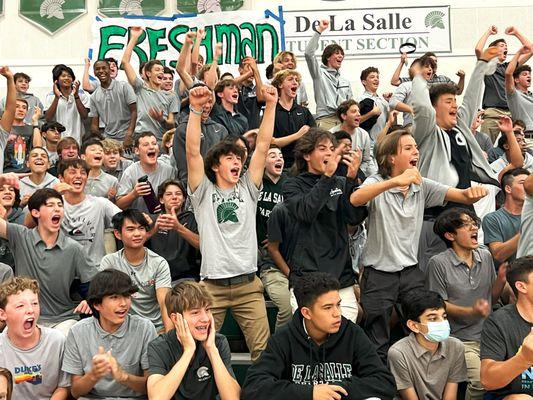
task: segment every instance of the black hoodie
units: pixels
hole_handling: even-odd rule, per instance
[[[241,396],[242,400],[313,400],[313,385],[330,384],[341,386],[348,392],[348,396],[342,396],[343,399],[357,400],[375,397],[385,400],[392,399],[396,392],[394,378],[381,361],[373,345],[360,327],[343,318],[338,332],[330,335],[320,347],[309,337],[304,329],[302,316],[299,309],[288,324],[271,337],[258,362],[249,368]]]
[[[358,225],[367,217],[366,207],[355,207],[350,204],[349,198],[356,186],[355,180],[337,176],[330,177],[304,172],[295,177],[290,178],[285,182],[283,190],[284,200],[289,211],[299,221],[299,234],[296,240],[295,250],[288,263],[291,269],[291,281],[304,273],[318,271],[329,273],[339,280],[342,288],[353,285],[355,281],[355,274],[352,268],[349,250],[347,225]]]

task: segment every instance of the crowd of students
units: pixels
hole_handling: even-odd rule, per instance
[[[142,64],[137,72],[129,62],[143,28],[132,26],[122,60],[100,59],[93,64],[95,80],[90,78],[88,61],[80,84],[71,68],[62,64],[53,67],[53,89],[43,103],[29,91],[30,76],[0,66],[7,83],[7,96],[0,104],[0,283],[0,398],[27,399],[283,399],[457,399],[461,381],[466,383],[466,399],[532,399],[533,393],[533,154],[526,141],[533,133],[533,96],[529,91],[532,70],[526,63],[533,53],[533,44],[512,26],[504,34],[521,42],[521,48],[508,63],[506,39],[487,40],[499,31],[492,25],[475,46],[476,61],[465,89],[465,71],[457,71],[458,82],[437,73],[437,55],[428,52],[410,63],[407,77],[400,77],[407,56],[403,55],[391,81],[396,93],[379,93],[380,70],[372,65],[362,71],[359,97],[341,69],[345,53],[339,44],[327,45],[321,55],[315,54],[329,21],[322,20],[304,53],[311,77],[317,110],[308,109],[308,97],[293,53],[285,51],[277,55],[263,77],[252,57],[242,59],[237,76],[219,71],[220,43],[215,47],[213,63],[204,65],[199,46],[205,31],[188,32],[174,71],[155,59]],[[234,376],[230,346],[220,330],[229,309],[242,331],[253,362],[241,387]],[[267,299],[278,308],[272,337],[267,317]],[[119,67],[125,71],[127,82],[117,79]],[[465,95],[459,107],[455,97]]]

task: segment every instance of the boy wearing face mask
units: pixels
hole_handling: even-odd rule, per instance
[[[497,277],[492,257],[489,251],[485,248],[479,248],[478,240],[479,220],[473,212],[466,209],[452,208],[442,213],[436,221],[434,227],[434,231],[446,244],[447,250],[431,258],[428,264],[427,273],[428,288],[440,294],[445,301],[451,327],[451,334],[462,341],[465,347],[465,357],[468,370],[468,383],[466,399],[482,399],[484,390],[480,382],[480,342],[483,323],[492,310],[492,304],[497,302],[506,283],[506,263],[500,265]]]
[[[402,302],[402,309],[407,320],[406,324],[412,333],[408,336],[397,342],[389,349],[388,356],[389,367],[395,379],[400,398],[404,400],[420,399],[435,400],[455,400],[457,395],[458,383],[467,380],[467,372],[464,354],[464,346],[460,340],[449,336],[450,332],[450,326],[447,318],[446,305],[442,297],[436,292],[421,289],[412,291],[406,295]]]

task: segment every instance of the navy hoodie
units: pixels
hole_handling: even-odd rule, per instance
[[[347,225],[357,225],[363,222],[367,215],[366,207],[355,207],[350,204],[349,198],[356,186],[355,180],[337,176],[330,177],[304,172],[286,180],[283,189],[284,200],[288,209],[297,220],[299,225],[299,234],[296,240],[295,250],[288,263],[291,269],[291,281],[304,273],[317,271],[329,273],[339,280],[342,288],[353,285],[355,281],[355,274],[352,268],[351,258],[349,252],[349,239]]]
[[[392,399],[396,392],[395,381],[388,369],[383,365],[372,344],[360,327],[343,318],[338,332],[330,335],[322,345],[318,346],[307,334],[304,328],[302,316],[299,309],[288,324],[271,337],[258,362],[249,368],[241,396],[242,400],[313,400],[313,385],[330,384],[341,386],[348,392],[348,396],[342,396],[343,399],[357,400],[375,397],[385,400]]]

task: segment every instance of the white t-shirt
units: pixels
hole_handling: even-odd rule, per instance
[[[61,124],[65,127],[65,131],[62,133],[62,137],[69,136],[75,138],[77,142],[81,145],[81,139],[84,135],[85,131],[83,121],[78,111],[74,94],[71,93],[68,98],[60,95],[55,115],[53,119]],[[90,109],[90,97],[84,91],[79,91],[79,97],[85,108]],[[44,111],[48,110],[55,98],[55,94],[53,92],[46,95],[44,106]]]

